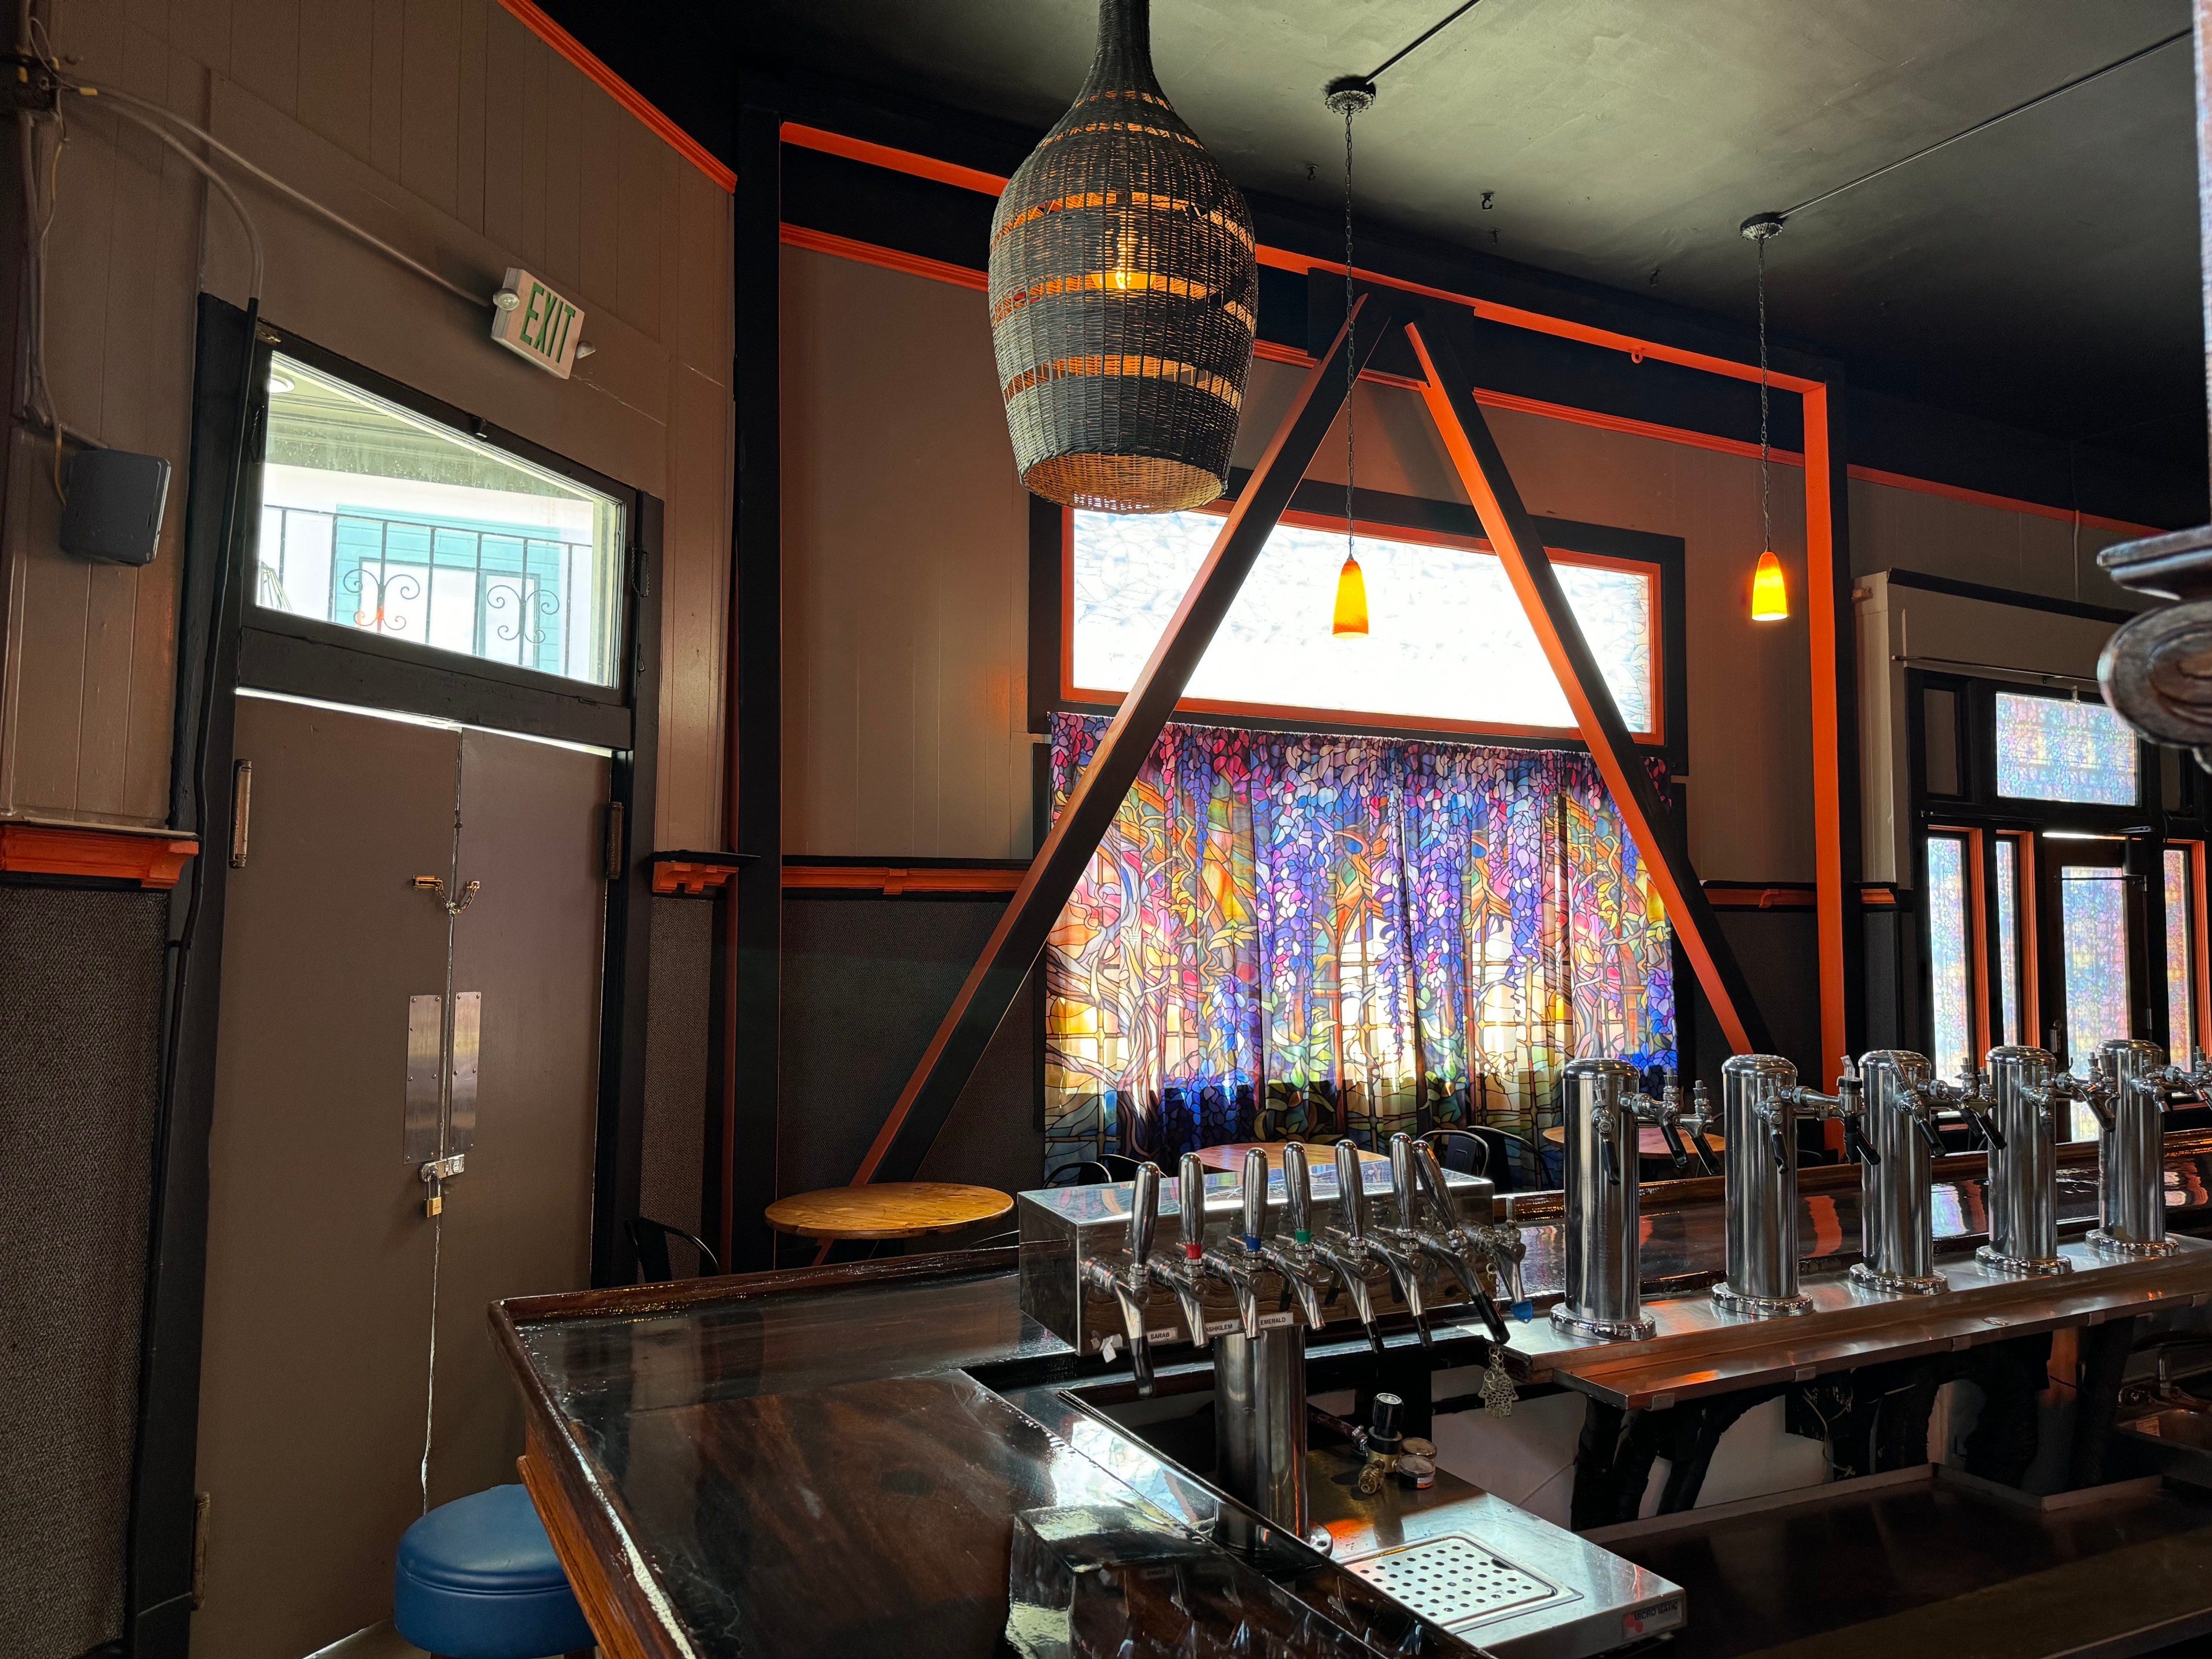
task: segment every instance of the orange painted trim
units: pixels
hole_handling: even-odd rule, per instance
[[[1817,955],[1823,1057],[1840,1057],[1849,1049],[1844,963],[1844,892],[1843,863],[1838,631],[1835,592],[1836,561],[1849,555],[1834,545],[1827,386],[1818,382],[1801,382],[1803,391],[1805,528],[1812,726],[1811,761],[1814,790],[1814,871],[1818,897]],[[1840,1141],[1841,1124],[1831,1125]]]
[[[1003,193],[1007,178],[908,151],[792,122],[784,122],[779,130],[784,143],[882,167],[889,170],[996,197]]]
[[[781,225],[780,240],[783,245],[863,263],[977,291],[988,291],[988,275],[981,271],[787,223]]]
[[[657,854],[651,863],[651,891],[659,896],[714,897],[738,877],[738,866],[727,861],[694,860],[678,855]]]
[[[823,890],[879,892],[887,898],[919,894],[1011,894],[1018,889],[1027,870],[1010,868],[914,867],[848,866],[829,866],[786,865],[782,872],[782,886],[785,892]]]
[[[2078,518],[2074,511],[1855,465],[1846,469],[1851,479],[2008,512],[2019,513],[2072,525]],[[2147,537],[2164,533],[2160,528],[2089,514],[2078,514],[2080,524],[2136,537]]]
[[[602,89],[724,191],[733,193],[738,181],[735,173],[612,70],[532,0],[497,0],[500,6]]]
[[[1739,887],[1708,882],[1702,884],[1708,903],[1716,908],[1804,911],[1814,908],[1816,898],[1814,888],[1802,885]]]
[[[1436,428],[1500,560],[1587,741],[1593,759],[1638,848],[1646,873],[1657,888],[1678,938],[1735,1053],[1752,1052],[1748,1033],[1699,931],[1690,923],[1686,896],[1665,858],[1659,826],[1647,822],[1638,810],[1627,776],[1605,741],[1593,702],[1570,663],[1561,638],[1551,625],[1503,511],[1450,404],[1418,325],[1408,325],[1405,331],[1428,380],[1423,397]]]
[[[1458,737],[1580,738],[1579,726],[1550,726],[1401,715],[1360,709],[1184,697],[1176,704],[1178,712],[1283,721],[1305,720]],[[1073,629],[1073,509],[1063,509],[1060,605],[1060,698],[1106,710],[1120,707],[1125,693],[1077,685],[1073,676],[1072,646]],[[1553,563],[1619,570],[1644,577],[1649,588],[1648,613],[1656,618],[1662,609],[1662,568],[1655,562],[1546,548]],[[1498,556],[1487,537],[1462,537],[1443,532],[1357,520],[1357,534],[1368,539],[1464,549]],[[1647,702],[1660,716],[1656,727],[1630,732],[1640,746],[1663,747],[1665,666],[1661,629],[1652,629],[1650,681],[1646,689]],[[1342,518],[1285,510],[1277,522],[1295,528],[1341,532]],[[1196,510],[1224,518],[1226,509],[1217,503]]]
[[[175,887],[185,860],[198,854],[197,838],[165,832],[141,833],[91,826],[58,826],[19,823],[0,823],[0,872],[135,881],[144,889],[164,890]]]

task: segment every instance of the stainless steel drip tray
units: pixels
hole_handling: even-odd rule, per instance
[[[1464,1534],[1448,1534],[1339,1564],[1396,1600],[1456,1634],[1514,1612],[1575,1594],[1497,1553],[1492,1547]]]
[[[1393,1477],[1373,1498],[1359,1496],[1355,1482],[1361,1459],[1346,1447],[1319,1444],[1310,1450],[1307,1480],[1313,1524],[1328,1530],[1334,1562],[1434,1622],[1500,1659],[1583,1659],[1684,1626],[1686,1600],[1678,1585],[1440,1469],[1431,1489],[1417,1491]]]

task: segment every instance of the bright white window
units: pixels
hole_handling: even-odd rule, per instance
[[[601,685],[616,683],[622,633],[623,507],[605,495],[278,353],[272,361],[255,601],[261,606],[407,642]]]
[[[1541,732],[1574,731],[1576,722],[1498,558],[1484,550],[1361,533],[1357,546],[1370,605],[1370,633],[1364,640],[1333,640],[1329,629],[1346,542],[1343,532],[1281,524],[1272,535],[1184,693],[1183,708],[1225,712],[1293,712],[1349,721]],[[1155,647],[1223,523],[1206,512],[1128,516],[1075,512],[1071,554],[1069,693],[1078,700],[1109,701],[1128,690]],[[1656,736],[1658,574],[1650,566],[1603,562],[1565,554],[1553,556],[1563,588],[1631,732]]]

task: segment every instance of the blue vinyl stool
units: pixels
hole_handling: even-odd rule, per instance
[[[508,1484],[441,1505],[410,1526],[400,1541],[395,1581],[392,1621],[403,1638],[441,1659],[544,1659],[592,1652],[595,1640],[524,1486]]]

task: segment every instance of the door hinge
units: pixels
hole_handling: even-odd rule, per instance
[[[611,801],[606,808],[605,879],[614,883],[622,879],[625,870],[624,843],[625,807],[622,801]]]
[[[632,586],[634,592],[640,598],[649,597],[651,590],[651,572],[647,550],[642,545],[635,545],[630,550],[632,569]]]

